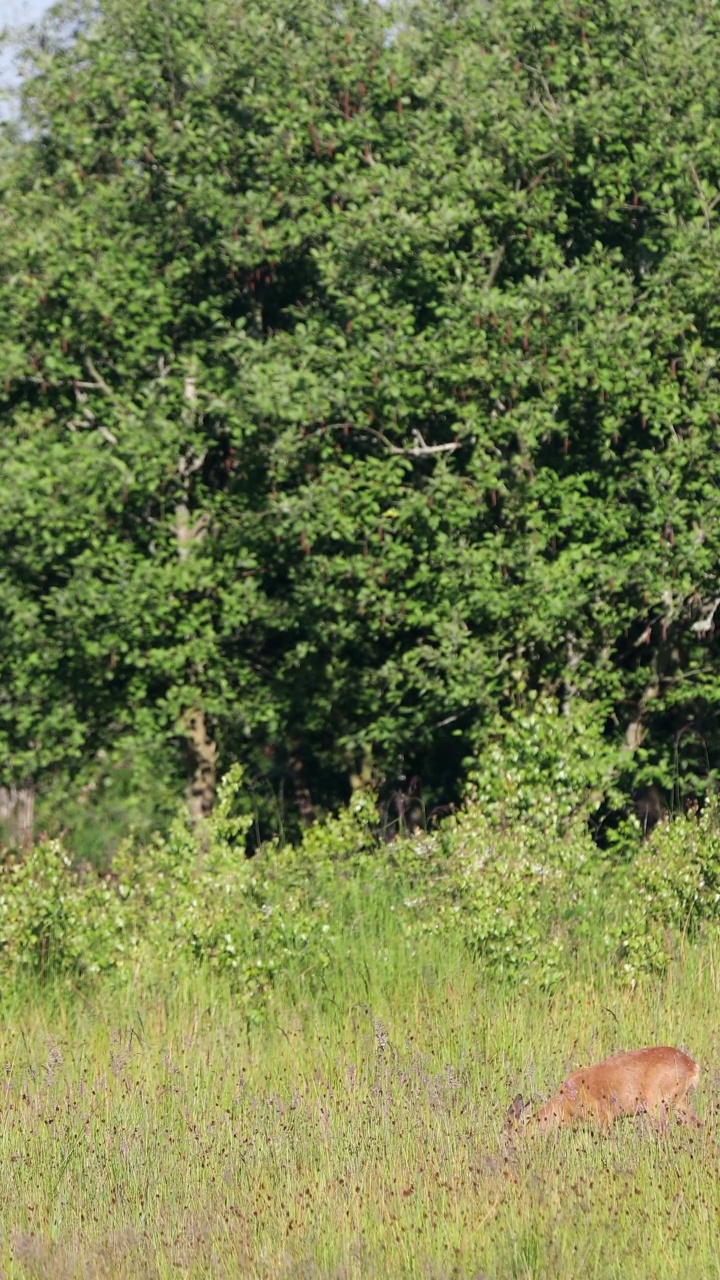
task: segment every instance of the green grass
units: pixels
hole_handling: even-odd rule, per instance
[[[609,974],[579,975],[552,996],[484,986],[468,958],[429,937],[412,957],[401,947],[351,957],[346,970],[330,977],[322,999],[279,992],[266,1026],[248,1032],[245,1015],[226,989],[203,976],[121,989],[102,984],[88,995],[5,993],[0,1040],[2,1083],[0,1162],[0,1274],[4,1277],[276,1277],[349,1280],[355,1277],[589,1278],[701,1280],[720,1275],[717,1095],[720,1072],[719,1004],[720,949],[708,943],[686,950],[662,981],[648,981],[634,992],[617,987]],[[569,1069],[615,1050],[653,1043],[684,1044],[704,1067],[696,1106],[705,1126],[698,1133],[673,1126],[664,1135],[643,1122],[620,1122],[608,1136],[587,1128],[552,1136],[503,1134],[504,1112],[516,1092],[543,1099]]]

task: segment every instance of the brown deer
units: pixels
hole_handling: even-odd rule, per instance
[[[570,1074],[547,1104],[538,1111],[535,1120],[541,1131],[572,1125],[576,1121],[593,1121],[606,1128],[619,1118],[648,1114],[664,1125],[672,1110],[680,1123],[699,1126],[700,1122],[688,1102],[687,1093],[698,1085],[700,1074],[699,1065],[685,1052],[672,1047],[650,1047],[614,1055],[597,1064],[582,1068]],[[509,1121],[519,1122],[522,1117],[522,1099],[518,1096],[510,1108]]]

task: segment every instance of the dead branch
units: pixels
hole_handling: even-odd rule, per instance
[[[399,446],[394,444],[380,431],[369,426],[341,422],[339,423],[327,424],[308,434],[319,435],[336,430],[352,430],[370,435],[376,439],[392,454],[398,456],[421,457],[453,452],[461,448],[463,442],[456,441],[435,445],[430,445],[425,442],[419,430],[415,428],[411,432],[416,444],[409,446]]]
[[[84,358],[84,362],[86,369],[93,381],[88,384],[83,383],[78,385],[100,390],[108,396],[113,397],[115,393],[96,368],[90,356],[86,354]]]

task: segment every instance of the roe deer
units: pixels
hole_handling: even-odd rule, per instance
[[[594,1120],[603,1126],[610,1126],[617,1118],[647,1113],[664,1123],[670,1110],[674,1111],[679,1122],[698,1126],[700,1122],[687,1100],[688,1091],[697,1085],[700,1075],[699,1065],[686,1052],[670,1047],[650,1047],[614,1055],[597,1064],[577,1070],[567,1077],[555,1095],[537,1114],[537,1122],[542,1131],[571,1124],[576,1120]]]

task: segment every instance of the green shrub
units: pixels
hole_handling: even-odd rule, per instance
[[[346,810],[308,832],[299,847],[268,845],[252,860],[244,856],[245,833],[251,819],[234,815],[234,804],[242,784],[241,770],[234,766],[221,785],[215,813],[202,831],[195,833],[180,816],[166,835],[141,846],[129,838],[118,850],[110,874],[75,870],[58,840],[44,842],[21,861],[4,864],[0,876],[0,970],[9,975],[25,968],[41,975],[91,976],[111,971],[120,977],[199,964],[227,975],[252,1016],[259,1015],[280,973],[317,981],[357,920],[359,900],[365,905],[372,890],[384,901],[393,880],[392,867],[377,850],[375,804],[366,796],[357,796]]]
[[[586,821],[601,805],[614,797],[614,779],[619,771],[620,757],[618,749],[604,739],[603,714],[597,706],[573,698],[569,712],[562,711],[555,698],[535,695],[532,691],[528,696],[532,709],[515,708],[505,715],[500,715],[488,732],[483,746],[468,772],[468,793],[494,822],[509,824],[520,822],[541,828],[544,832],[561,831],[570,824]]]
[[[243,853],[249,817],[236,814],[242,783],[241,771],[234,767],[223,782],[214,816],[196,833],[179,817],[166,835],[144,844],[129,839],[119,849],[109,873],[74,869],[60,842],[51,839],[31,851],[23,861],[7,861],[0,869],[0,975],[11,980],[26,972],[37,978],[67,976],[75,983],[98,981],[106,974],[121,982],[164,981],[198,966],[225,976],[250,1021],[262,1018],[279,983],[313,992],[323,988],[328,967],[356,969],[360,956],[392,946],[414,950],[426,934],[439,934],[469,949],[484,974],[502,982],[551,987],[578,971],[578,963],[614,963],[631,982],[645,971],[661,969],[683,937],[720,918],[720,829],[717,806],[658,828],[632,865],[616,864],[596,850],[585,823],[570,813],[565,800],[552,812],[544,804],[509,823],[506,811],[472,802],[437,832],[380,845],[377,838],[377,806],[372,796],[360,792],[342,812],[307,831],[298,846],[265,845],[252,860]]]
[[[442,892],[435,892],[439,926],[456,930],[486,971],[506,980],[551,986],[563,976],[579,947],[596,929],[597,904],[605,866],[584,825],[575,822],[562,834],[553,831],[550,835],[531,821],[516,820],[511,827],[495,822],[475,804],[468,806],[441,834],[448,858]]]
[[[644,970],[662,970],[683,938],[693,936],[705,924],[720,921],[720,806],[714,801],[706,806],[700,816],[681,816],[657,826],[634,863],[630,889],[616,932],[625,971],[631,979]]]

